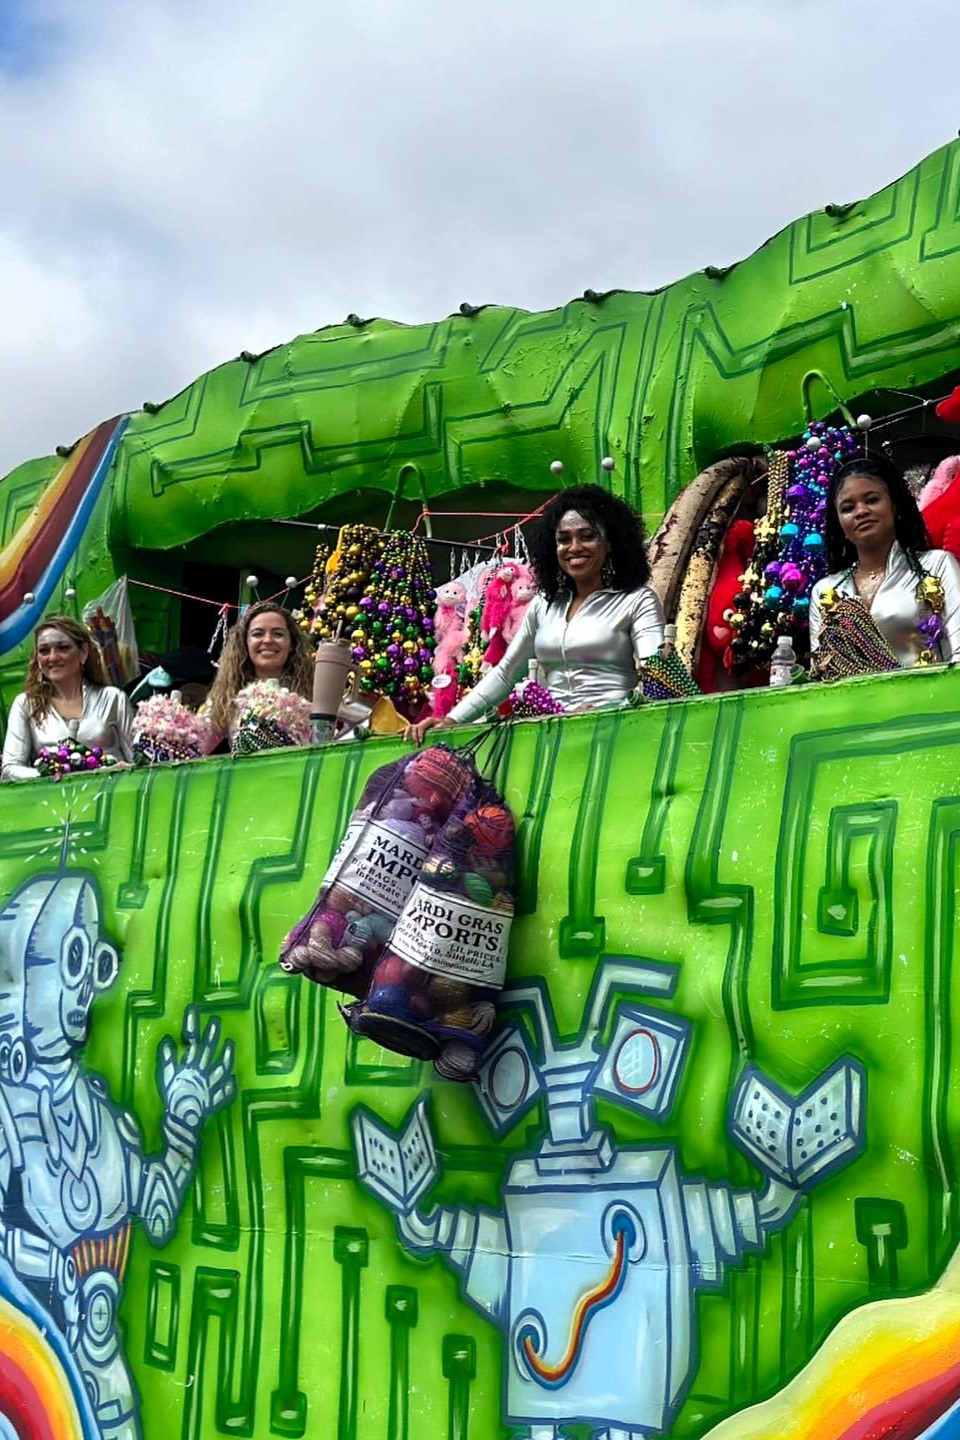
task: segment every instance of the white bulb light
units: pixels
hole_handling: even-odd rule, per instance
[[[288,589],[294,587],[297,583],[297,577],[292,575],[288,575],[285,580],[285,585]]]
[[[23,603],[27,605],[32,605],[35,601],[36,598],[34,592],[28,591],[23,594]]]
[[[65,597],[68,599],[75,599],[77,595],[77,591],[75,587],[71,585],[66,588],[65,593]]]
[[[857,427],[863,431],[869,430],[873,424],[873,418],[868,414],[865,413],[858,416],[856,421]]]
[[[614,470],[616,464],[612,456],[604,456],[601,461],[601,468],[605,471],[609,472]]]
[[[562,460],[556,459],[550,463],[550,471],[554,476],[558,476],[562,474],[564,470],[564,465]]]
[[[256,588],[259,584],[259,577],[254,574],[248,574],[246,577],[246,583],[249,588],[252,589]]]

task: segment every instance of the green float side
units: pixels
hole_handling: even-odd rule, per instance
[[[514,727],[501,777],[520,826],[521,868],[509,983],[544,980],[560,1037],[575,1038],[604,956],[678,967],[675,993],[654,1006],[692,1023],[690,1049],[672,1111],[661,1124],[599,1098],[598,1115],[621,1151],[675,1144],[683,1177],[760,1189],[763,1176],[729,1139],[726,1121],[734,1088],[748,1061],[795,1095],[843,1055],[860,1061],[865,1075],[865,1149],[805,1199],[789,1225],[696,1301],[690,1389],[667,1433],[704,1436],[718,1420],[774,1393],[808,1361],[840,1318],[865,1301],[926,1290],[957,1246],[960,1107],[950,1059],[960,1003],[954,977],[960,789],[960,675],[917,672],[828,688],[765,692]],[[336,1436],[340,1440],[489,1440],[525,1432],[502,1425],[508,1345],[494,1322],[468,1305],[442,1259],[411,1259],[387,1211],[358,1182],[349,1124],[361,1106],[396,1128],[426,1088],[442,1174],[432,1200],[497,1212],[510,1159],[537,1149],[545,1126],[541,1104],[500,1142],[491,1137],[472,1088],[434,1081],[430,1069],[349,1037],[332,994],[278,970],[280,938],[310,904],[365,775],[398,752],[390,742],[374,742],[18,788],[0,797],[0,901],[34,875],[56,869],[68,823],[68,867],[96,877],[107,932],[122,951],[118,982],[95,1001],[84,1067],[104,1077],[112,1102],[136,1116],[150,1150],[160,1144],[156,1049],[193,1003],[235,1043],[238,1096],[206,1123],[196,1178],[173,1239],[156,1249],[136,1223],[121,1305],[125,1351],[139,1390],[143,1436],[211,1440],[216,1436]]]

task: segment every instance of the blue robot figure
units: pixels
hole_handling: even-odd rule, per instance
[[[590,1424],[597,1440],[637,1440],[667,1432],[692,1380],[696,1363],[695,1293],[721,1284],[725,1267],[765,1247],[767,1236],[788,1222],[806,1190],[852,1160],[864,1146],[864,1073],[858,1061],[843,1057],[796,1099],[750,1066],[741,1075],[730,1105],[729,1133],[767,1177],[762,1192],[684,1177],[676,1144],[617,1149],[609,1130],[594,1120],[597,1095],[662,1122],[669,1117],[692,1038],[690,1022],[626,997],[647,995],[669,1000],[676,985],[677,967],[607,957],[598,969],[580,1038],[560,1044],[545,987],[534,984],[507,992],[506,1004],[527,1009],[539,1031],[544,1058],[538,1060],[519,1017],[510,1022],[486,1055],[476,1086],[479,1103],[496,1137],[503,1135],[543,1096],[547,1131],[536,1153],[513,1159],[502,1187],[502,1211],[419,1204],[439,1172],[424,1096],[399,1136],[361,1107],[351,1119],[360,1180],[395,1214],[402,1241],[417,1256],[440,1252],[460,1275],[463,1294],[505,1334],[504,1421],[534,1440],[559,1440],[561,1426],[575,1422]]]
[[[158,1047],[158,1083],[163,1104],[163,1152],[146,1156],[135,1118],[113,1106],[104,1080],[82,1069],[78,1056],[88,1037],[92,1000],[116,980],[119,956],[102,932],[99,892],[91,875],[62,869],[27,881],[0,911],[0,1250],[16,1275],[40,1301],[63,1334],[84,1379],[102,1440],[140,1440],[138,1397],[120,1345],[117,1314],[129,1246],[132,1216],[140,1218],[152,1243],[160,1246],[172,1236],[195,1165],[203,1121],[234,1096],[232,1044],[219,1045],[219,1022],[212,1019],[201,1036],[196,1009],[189,1007],[183,1019],[184,1053],[179,1057],[169,1036]]]

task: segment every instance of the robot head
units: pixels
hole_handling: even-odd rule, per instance
[[[99,893],[91,877],[82,873],[61,872],[31,879],[16,892],[0,913],[0,1063],[14,1080],[24,1077],[29,1065],[63,1059],[82,1046],[87,1038],[90,1008],[96,991],[108,989],[118,974],[118,952],[102,935]]]
[[[541,1095],[545,1098],[551,1143],[579,1144],[594,1127],[593,1102],[599,1097],[663,1123],[672,1110],[689,1051],[692,1032],[691,1021],[656,1008],[628,1002],[623,992],[671,999],[676,985],[678,968],[636,958],[611,956],[602,958],[587,1005],[587,1016],[578,1040],[561,1042],[546,987],[540,980],[504,992],[505,1006],[519,1006],[532,1015],[543,1053],[539,1060],[520,1020],[510,1021],[486,1053],[476,1079],[476,1093],[490,1127],[498,1137],[513,1127]],[[601,1032],[608,1029],[610,1037],[601,1042]]]

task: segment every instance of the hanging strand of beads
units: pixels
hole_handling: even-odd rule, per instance
[[[293,616],[299,626],[309,632],[312,628],[317,612],[321,606],[326,579],[325,571],[330,554],[329,543],[321,542],[316,548],[312,572],[304,588],[304,600],[302,608],[292,610]]]
[[[360,606],[374,571],[383,553],[386,538],[378,529],[365,525],[347,525],[342,527],[333,553],[327,561],[325,587],[312,624],[312,631],[318,640],[325,641],[349,634],[351,627],[359,623],[361,613]]]
[[[359,604],[359,608],[351,638],[353,657],[358,663],[361,690],[390,696],[399,712],[413,718],[424,708],[432,675],[434,591],[431,584],[430,563],[426,546],[422,538],[403,531],[387,534],[382,555],[376,562]]]

